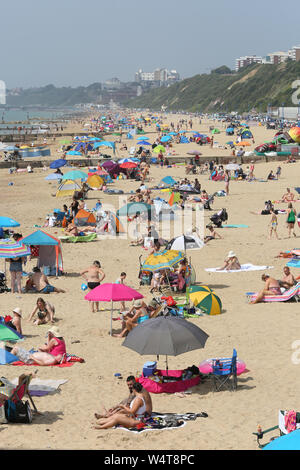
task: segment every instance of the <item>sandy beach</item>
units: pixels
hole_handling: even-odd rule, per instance
[[[66,293],[45,295],[55,307],[55,324],[62,332],[67,344],[67,351],[84,359],[85,363],[76,363],[71,367],[37,367],[39,379],[67,379],[56,394],[33,398],[42,416],[35,416],[32,424],[0,425],[1,449],[74,449],[158,450],[257,449],[256,437],[252,434],[260,423],[264,429],[277,425],[278,410],[298,409],[298,385],[295,381],[299,367],[293,360],[293,342],[299,339],[297,324],[299,308],[297,303],[276,302],[253,305],[247,303],[246,292],[260,290],[263,286],[260,275],[265,271],[226,273],[208,273],[205,268],[221,266],[229,251],[234,250],[242,264],[274,266],[266,272],[277,279],[281,279],[285,260],[277,257],[279,252],[299,247],[300,229],[296,223],[295,230],[298,238],[289,239],[284,214],[278,214],[278,239],[268,239],[268,226],[271,216],[253,215],[263,209],[265,200],[279,201],[289,186],[292,190],[299,185],[298,176],[299,162],[292,164],[279,163],[283,171],[279,180],[266,182],[230,181],[230,195],[223,197],[216,197],[211,211],[205,211],[204,224],[208,223],[212,214],[225,207],[229,215],[228,224],[246,224],[247,228],[222,228],[217,230],[223,237],[219,240],[213,240],[202,249],[188,252],[197,276],[197,282],[211,287],[222,300],[223,310],[222,315],[206,316],[190,320],[210,335],[204,349],[169,358],[169,369],[180,369],[199,364],[206,359],[220,356],[229,357],[235,347],[239,358],[246,363],[247,371],[238,378],[237,392],[223,390],[214,394],[212,384],[207,380],[190,389],[191,393],[183,397],[169,394],[152,394],[153,407],[156,412],[197,413],[205,411],[209,417],[187,422],[185,427],[172,430],[159,430],[137,434],[120,429],[96,430],[92,428],[94,414],[117,403],[128,395],[126,376],[141,374],[144,362],[154,360],[153,356],[142,356],[122,346],[123,340],[109,336],[110,320],[110,304],[101,303],[101,312],[92,313],[81,289],[82,279],[78,273],[96,260],[100,260],[108,282],[114,282],[124,270],[127,274],[126,284],[140,291],[148,301],[152,298],[148,287],[139,285],[139,255],[146,259],[147,251],[140,247],[129,247],[130,240],[117,238],[113,240],[98,239],[90,243],[62,243],[65,276],[50,279],[53,285],[65,289]],[[1,215],[12,217],[22,224],[15,230],[26,236],[37,230],[35,225],[43,226],[47,215],[55,208],[71,203],[71,198],[54,198],[58,183],[44,181],[49,172],[36,168],[33,173],[9,174],[8,169],[0,169],[0,183],[2,190]],[[10,314],[15,307],[21,307],[25,318],[22,323],[25,338],[24,347],[30,349],[43,344],[49,325],[36,326],[26,320],[33,309],[38,295],[33,293],[19,294],[1,293],[1,315]],[[151,181],[146,184],[153,187],[165,176],[172,176],[175,180],[185,178],[184,167],[179,165],[169,168],[152,165],[150,171]],[[223,147],[229,139],[221,123],[205,120],[200,126],[198,118],[194,118],[193,129],[209,134],[209,127],[214,125],[222,131],[213,139]],[[252,150],[259,144],[272,139],[275,132],[256,125],[250,126],[255,142],[245,150]],[[92,209],[99,197],[103,203],[114,204],[118,209],[118,197],[91,190],[86,201],[88,209]],[[225,188],[225,183],[211,181],[208,174],[196,175],[203,188],[210,194]],[[21,372],[32,372],[36,367],[18,367],[2,364],[0,375],[14,380]],[[270,170],[276,171],[279,162],[270,163],[256,162],[254,173],[256,178],[265,180]],[[231,149],[202,146],[203,159],[210,156],[230,157]],[[110,187],[134,192],[140,185],[138,181],[116,180]],[[187,152],[199,146],[191,144],[174,144],[175,154],[187,156]],[[49,142],[53,160],[60,157],[60,138]],[[43,229],[57,238],[63,234],[61,227]],[[82,127],[73,123],[65,131],[66,139],[69,132],[76,132]],[[182,115],[167,115],[166,121],[178,122]],[[117,156],[124,157],[128,154],[117,143]],[[25,266],[26,272],[30,272],[36,263],[34,259]],[[149,135],[151,143],[157,135],[153,125]],[[114,332],[120,332],[120,322],[113,322]],[[287,209],[287,203],[278,203],[274,208]],[[294,202],[295,211],[300,213],[300,202]],[[123,136],[122,140],[129,148],[132,144]],[[114,373],[121,373],[124,379],[116,379]],[[164,367],[164,358],[160,357],[159,366]],[[296,278],[300,273],[295,269],[291,269]],[[192,182],[195,175],[188,175]]]

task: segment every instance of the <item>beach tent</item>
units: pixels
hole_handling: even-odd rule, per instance
[[[104,184],[104,180],[98,175],[91,175],[93,176],[89,176],[86,182],[91,188],[99,188]]]
[[[189,141],[187,137],[183,136],[180,138],[180,143],[189,143]]]
[[[37,230],[37,231],[26,237],[22,239],[22,243],[27,246],[39,246],[38,267],[50,267],[50,273],[52,274],[51,268],[55,268],[55,274],[57,275],[59,271],[63,272],[63,264],[61,244],[60,240],[49,234],[41,230]]]
[[[79,227],[86,226],[96,226],[96,219],[93,213],[87,211],[83,209],[80,209],[74,218],[74,224]]]
[[[111,225],[112,231],[117,234],[121,233],[125,233],[125,230],[121,222],[120,221],[118,216],[111,212],[109,214],[109,221]],[[107,229],[105,230],[108,230],[108,226],[107,224]]]
[[[242,130],[242,132],[240,134],[242,140],[245,139],[251,139],[253,138],[253,134],[252,133],[249,129],[244,129],[246,130]]]
[[[56,197],[64,197],[73,196],[74,192],[76,191],[80,191],[80,187],[75,181],[71,180],[66,180],[61,183],[56,194]]]

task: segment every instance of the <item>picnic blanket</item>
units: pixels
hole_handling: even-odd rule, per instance
[[[248,264],[243,264],[241,265],[241,269],[237,270],[218,270],[218,268],[207,268],[204,270],[208,272],[227,273],[235,273],[253,271],[264,270],[273,268],[273,266],[257,266],[250,263],[246,263]]]
[[[80,242],[89,242],[94,240],[97,239],[97,234],[95,233],[90,233],[90,234],[82,236],[62,236],[58,238],[63,242],[75,243]]]
[[[176,429],[181,428],[185,426],[187,421],[195,420],[199,417],[208,417],[207,413],[203,412],[198,413],[187,413],[183,414],[169,413],[164,414],[160,413],[152,413],[151,418],[147,418],[145,422],[141,422],[137,427],[133,428],[126,428],[122,426],[118,426],[114,429],[120,429],[125,430],[131,432],[139,433],[147,431],[161,430],[170,429]]]

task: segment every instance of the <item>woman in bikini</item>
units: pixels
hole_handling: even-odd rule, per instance
[[[272,237],[273,232],[278,240],[279,238],[277,232],[278,221],[274,209],[272,209],[270,210],[271,214],[271,220],[269,224],[270,230],[269,235],[269,239],[273,238]]]
[[[43,298],[38,298],[36,304],[36,305],[27,321],[30,322],[37,313],[37,318],[34,322],[34,324],[37,325],[45,324],[49,321],[54,324],[54,313],[55,309],[54,308],[49,302],[45,302]]]
[[[275,296],[280,295],[283,293],[281,291],[279,282],[275,279],[270,277],[269,275],[263,274],[261,278],[265,283],[263,290],[259,292],[255,300],[251,302],[251,304],[255,304],[261,302],[266,295],[271,296]]]
[[[145,399],[142,392],[143,388],[141,384],[137,382],[132,385],[134,397],[129,406],[124,405],[120,404],[121,411],[107,418],[102,418],[97,421],[94,427],[96,429],[106,429],[111,428],[115,426],[122,426],[128,428],[133,428],[140,424],[145,417],[146,410],[146,406]]]
[[[149,315],[147,309],[147,305],[141,300],[135,300],[133,303],[133,307],[132,312],[133,310],[134,314],[132,317],[126,316],[127,318],[125,322],[125,327],[121,333],[119,334],[113,334],[114,337],[123,337],[127,335],[133,328],[145,321],[149,319]]]

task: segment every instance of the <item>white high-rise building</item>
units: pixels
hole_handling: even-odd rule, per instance
[[[236,65],[235,69],[237,72],[242,68],[246,66],[250,65],[254,63],[259,63],[259,64],[263,63],[263,58],[259,56],[254,55],[252,56],[244,56],[237,59],[236,60]]]

